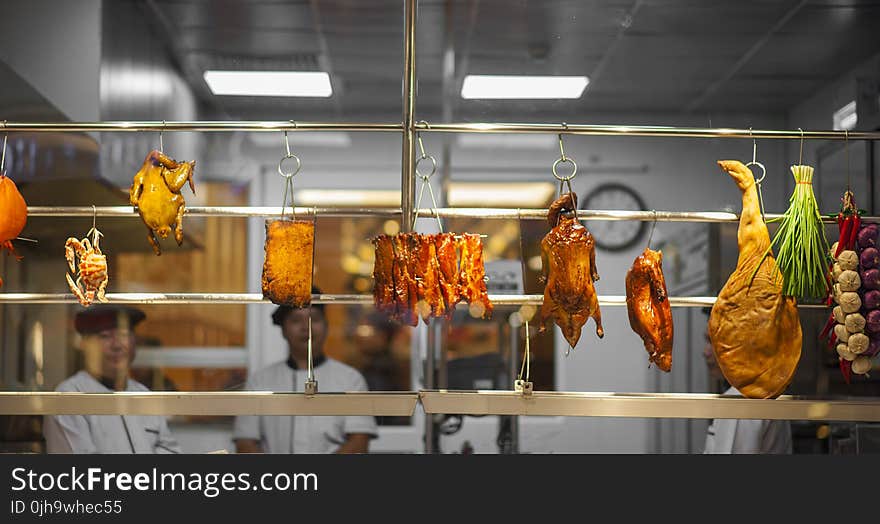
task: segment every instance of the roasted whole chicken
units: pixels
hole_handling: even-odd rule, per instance
[[[182,223],[185,210],[185,202],[181,190],[187,181],[194,194],[193,170],[196,162],[178,162],[158,151],[153,150],[147,156],[142,166],[135,176],[130,191],[130,203],[137,208],[142,219],[148,230],[148,239],[157,256],[162,253],[156,235],[164,239],[167,238],[173,227],[176,243],[181,246],[183,239],[183,230]]]
[[[726,380],[748,398],[774,398],[782,394],[792,380],[800,358],[802,343],[802,332],[795,298],[783,296],[781,279],[772,253],[761,261],[770,244],[768,230],[762,218],[753,173],[739,161],[718,161],[719,166],[733,178],[742,193],[742,210],[738,233],[739,254],[736,268],[721,291],[712,309],[709,321],[709,336],[717,362]]]
[[[0,249],[6,249],[15,256],[18,261],[23,257],[16,254],[11,240],[17,238],[26,225],[27,215],[27,204],[12,179],[6,177],[5,173],[0,175]],[[4,280],[0,279],[0,287]]]
[[[68,238],[65,245],[65,255],[71,272],[76,273],[78,268],[79,273],[75,282],[68,272],[66,278],[71,291],[83,306],[88,307],[96,298],[101,302],[107,302],[105,295],[106,287],[108,283],[108,272],[106,256],[102,252],[99,245],[100,237],[103,236],[97,229],[92,229],[93,239],[91,243],[87,237],[80,240],[73,238]]]
[[[631,328],[642,338],[650,361],[666,372],[671,371],[673,343],[673,326],[672,313],[668,298],[665,280],[662,270],[662,252],[646,248],[643,253],[636,258],[625,279],[627,308]]]
[[[266,220],[266,230],[265,255],[262,276],[262,288],[263,296],[275,304],[300,308],[309,305],[311,300],[314,244],[314,221],[289,220]]]
[[[600,278],[595,263],[595,243],[591,234],[577,219],[564,216],[564,211],[576,209],[577,201],[576,193],[565,193],[550,205],[548,219],[551,229],[541,242],[542,264],[542,279],[546,282],[541,312],[541,331],[545,330],[547,319],[553,318],[572,348],[579,340],[582,328],[591,316],[595,321],[597,336],[604,337],[599,306],[594,284]]]
[[[458,302],[465,299],[470,305],[472,315],[485,318],[492,314],[493,306],[489,300],[485,280],[485,272],[482,254],[482,243],[479,235],[461,235],[458,239],[453,233],[425,234],[410,232],[392,236],[380,235],[373,239],[375,250],[373,298],[376,308],[396,320],[415,327],[420,317],[427,325],[429,317],[451,317]],[[461,250],[461,262],[458,254]]]

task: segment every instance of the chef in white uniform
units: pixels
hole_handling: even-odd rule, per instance
[[[98,304],[78,313],[75,318],[75,328],[81,335],[80,349],[84,352],[85,368],[61,383],[56,390],[64,392],[107,393],[116,391],[137,392],[150,391],[147,387],[129,377],[130,365],[136,354],[134,327],[146,317],[139,309],[123,306]],[[43,430],[48,453],[180,453],[180,448],[170,432],[164,417],[139,415],[54,415],[45,417]]]
[[[704,454],[792,454],[792,436],[789,422],[784,420],[723,419],[714,419],[707,430]],[[731,387],[723,394],[733,396],[742,396],[736,388]]]
[[[303,392],[308,375],[308,322],[311,315],[313,370],[321,392],[351,392],[368,390],[365,379],[358,370],[323,354],[323,346],[328,330],[323,305],[315,304],[308,308],[293,308],[280,305],[272,315],[273,323],[281,327],[282,335],[288,344],[289,354],[288,359],[258,371],[249,377],[245,390]],[[367,453],[370,439],[377,437],[377,426],[374,416],[237,416],[235,422],[233,437],[238,453]],[[313,288],[313,294],[321,294],[319,289]]]
[[[704,448],[704,454],[792,454],[792,439],[790,423],[785,420],[723,419],[714,419],[708,428]],[[707,335],[703,353],[711,379],[726,382],[719,367]],[[730,396],[742,396],[738,390],[731,386],[723,394]]]

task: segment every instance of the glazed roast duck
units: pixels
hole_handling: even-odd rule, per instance
[[[795,298],[783,296],[781,276],[772,255],[762,258],[770,245],[769,233],[761,215],[753,173],[739,161],[718,161],[719,166],[730,175],[742,193],[742,211],[738,232],[739,255],[736,268],[721,291],[712,309],[709,321],[709,335],[716,359],[725,378],[747,398],[775,398],[782,394],[792,380],[800,358],[802,343],[802,332]]]
[[[672,363],[673,337],[673,319],[664,277],[662,270],[662,252],[647,248],[636,259],[626,275],[626,300],[629,320],[631,327],[642,339],[650,361],[663,371],[670,372]]]
[[[547,218],[551,228],[541,242],[542,275],[545,285],[541,314],[542,332],[548,319],[553,318],[571,347],[575,346],[579,340],[582,328],[590,317],[594,319],[598,338],[604,337],[599,306],[594,284],[599,278],[595,260],[595,243],[591,234],[576,218],[567,216],[563,213],[577,208],[577,195],[572,192],[562,195],[550,205]]]

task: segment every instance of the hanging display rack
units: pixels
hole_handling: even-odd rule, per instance
[[[598,210],[577,210],[578,219],[598,221],[626,221],[728,223],[736,223],[740,215],[731,212],[701,211],[654,211]],[[524,219],[529,220],[546,220],[547,209],[485,208],[437,208],[433,209],[415,209],[415,216],[422,218],[439,216],[443,218]],[[139,217],[137,211],[130,206],[29,206],[28,217]],[[186,209],[185,216],[276,217],[282,215],[279,206],[193,206]],[[356,217],[369,216],[383,218],[400,218],[402,212],[397,208],[299,207],[295,207],[295,214],[331,217]],[[861,216],[862,220],[868,222],[880,222],[880,216]],[[767,220],[778,219],[782,214],[766,214]],[[835,224],[835,219],[825,216],[822,221],[829,224]]]
[[[453,413],[483,415],[539,415],[672,418],[722,418],[812,420],[880,420],[880,399],[839,400],[805,399],[784,396],[774,400],[727,398],[717,395],[534,392],[527,396],[520,392],[484,391],[433,391],[433,377],[426,376],[425,391],[398,393],[323,393],[315,394],[256,392],[126,393],[89,394],[46,392],[0,392],[0,414],[198,414],[231,415],[285,414],[411,415],[418,400],[428,413]],[[880,140],[880,132],[779,130],[545,123],[415,123],[417,0],[404,0],[404,49],[402,122],[380,123],[273,121],[127,121],[105,122],[1,122],[2,132],[314,132],[331,131],[396,132],[402,135],[401,208],[297,208],[295,212],[327,216],[370,216],[400,218],[402,232],[410,231],[414,218],[432,215],[430,210],[415,210],[415,148],[417,132],[450,133],[544,133],[599,136],[831,140]],[[683,222],[736,222],[739,215],[729,212],[578,210],[580,220],[625,220]],[[109,301],[174,304],[205,303],[263,303],[262,295],[191,293],[164,294],[108,293]],[[440,217],[545,219],[545,209],[502,209],[442,208],[435,210]],[[88,207],[34,207],[29,208],[30,216],[137,216],[130,206]],[[193,207],[186,211],[191,216],[271,217],[281,215],[278,207]],[[0,303],[75,303],[72,294],[0,293]],[[373,297],[365,295],[316,295],[314,303],[371,304]],[[491,300],[500,305],[541,304],[541,295],[492,295]],[[670,297],[671,305],[681,307],[705,307],[713,305],[716,297]],[[600,296],[601,305],[625,305],[624,296]],[[880,221],[880,217],[863,217],[867,220]],[[809,308],[825,305],[800,305]]]
[[[213,304],[220,305],[262,303],[271,303],[260,293],[107,293],[106,297],[110,302],[143,304]],[[56,304],[77,303],[76,299],[72,294],[54,293],[0,293],[0,303]],[[322,294],[312,296],[311,303],[318,304],[353,305],[373,305],[373,295],[343,294]],[[489,299],[495,306],[541,305],[543,300],[543,295],[490,294]],[[675,297],[671,295],[668,299],[672,307],[711,307],[717,298],[712,296]],[[601,306],[626,306],[626,299],[625,295],[599,295],[598,300]],[[797,307],[809,309],[828,309],[826,303],[818,304],[801,303]]]

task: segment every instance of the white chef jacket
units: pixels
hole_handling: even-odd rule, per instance
[[[722,419],[714,419],[708,429],[704,450],[704,454],[792,454],[792,436],[789,422],[785,420]],[[725,395],[743,396],[736,388],[732,387],[726,390]]]
[[[180,447],[171,434],[165,418],[161,416],[133,415],[46,415],[44,419],[44,426],[43,430],[48,453],[74,453],[78,454],[95,453],[131,453],[148,454],[181,453]],[[62,392],[106,393],[113,392],[85,371],[80,371],[61,383],[56,390]],[[150,389],[129,377],[125,392],[146,392]]]
[[[376,437],[378,433],[375,417],[371,416],[253,416],[236,416],[233,439],[251,439],[260,441],[264,453],[334,453],[345,440],[347,434],[364,433]],[[251,375],[244,389],[256,391],[304,392],[304,385],[308,377],[307,370],[295,369],[287,361],[274,364]],[[366,381],[358,370],[334,359],[326,358],[313,368],[315,378],[318,382],[319,392],[345,392],[368,391]]]

